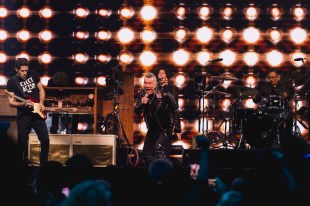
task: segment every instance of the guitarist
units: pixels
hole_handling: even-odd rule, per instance
[[[28,150],[29,134],[33,128],[37,135],[40,142],[41,149],[40,158],[40,167],[48,160],[49,148],[50,143],[47,126],[44,117],[37,112],[33,112],[34,110],[34,103],[40,107],[39,111],[44,111],[45,108],[43,104],[45,97],[45,92],[43,86],[40,82],[39,77],[35,71],[29,71],[29,61],[25,58],[18,58],[15,63],[15,69],[17,74],[10,78],[7,83],[7,90],[10,95],[8,95],[8,101],[10,106],[17,108],[17,120],[16,120],[18,132],[18,145],[21,153],[20,155],[26,165],[29,161],[28,156]],[[22,98],[27,100],[25,101],[21,101],[16,98],[18,97]]]

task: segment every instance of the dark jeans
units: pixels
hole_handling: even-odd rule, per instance
[[[144,143],[143,151],[143,155],[146,162],[150,162],[154,159],[169,157],[171,148],[171,137],[169,136],[167,137],[164,132],[155,130],[148,130]]]
[[[37,135],[40,142],[41,149],[40,158],[40,166],[48,160],[49,150],[49,139],[48,130],[45,122],[38,114],[32,113],[28,113],[18,117],[17,121],[18,137],[18,145],[21,153],[21,157],[26,163],[28,160],[28,152],[29,134],[31,131],[33,128]]]

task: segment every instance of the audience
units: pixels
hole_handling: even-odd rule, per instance
[[[65,182],[65,169],[63,165],[59,162],[55,161],[48,161],[44,164],[40,170],[37,175],[36,182],[36,190],[37,194],[41,194],[37,197],[43,198],[41,197],[48,197],[48,195],[44,195],[45,193],[49,193],[53,198],[56,205],[60,205],[60,204],[65,198],[65,194],[64,196],[63,189],[66,187]]]
[[[65,164],[66,166],[65,174],[66,180],[66,184],[70,191],[76,184],[77,184],[83,181],[88,180],[94,179],[94,173],[93,175],[94,169],[93,164],[89,158],[85,155],[81,154],[75,154],[67,160]]]
[[[87,180],[76,184],[74,188],[71,191],[69,197],[60,205],[63,206],[112,206],[112,194],[111,187],[109,183],[103,180]]]
[[[3,188],[1,195],[2,202],[7,202],[11,205],[58,206],[95,206],[99,205],[130,206],[151,205],[188,206],[204,205],[213,206],[259,206],[263,205],[284,206],[304,205],[308,198],[310,181],[310,154],[303,140],[296,138],[292,138],[283,146],[283,150],[257,150],[256,154],[258,167],[249,176],[232,178],[228,184],[224,182],[218,174],[212,174],[209,162],[209,139],[202,135],[196,137],[197,143],[200,149],[199,161],[194,170],[195,176],[191,177],[189,170],[178,167],[169,159],[156,159],[151,162],[147,170],[135,168],[122,168],[122,172],[115,166],[108,166],[100,176],[94,175],[94,166],[87,156],[80,154],[70,157],[64,165],[56,161],[48,161],[36,174],[34,187],[29,178],[32,174],[31,168],[23,164],[19,157],[16,143],[1,130],[0,147],[0,159],[3,166],[1,184]],[[63,188],[68,188],[68,193],[64,193]]]
[[[17,144],[12,140],[14,139],[7,135],[5,130],[0,131],[0,161],[2,165],[1,172],[1,178],[0,180],[2,189],[0,194],[1,194],[0,198],[2,203],[5,203],[11,206],[20,205],[34,205],[35,201],[35,197],[29,177],[31,173],[29,168],[25,165],[19,155]]]

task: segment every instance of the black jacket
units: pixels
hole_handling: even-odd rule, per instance
[[[154,127],[151,124],[152,121],[157,123],[162,131],[168,136],[172,135],[172,133],[180,133],[181,131],[180,121],[180,117],[177,103],[171,93],[167,92],[161,92],[160,90],[156,90],[154,98],[151,102],[155,101],[155,103],[152,103],[150,109],[153,113],[156,119],[149,119],[152,118],[148,112],[145,112],[146,106],[150,106],[150,105],[144,105],[141,103],[141,99],[145,94],[144,90],[140,90],[137,95],[135,109],[135,114],[139,114],[143,113],[144,119],[146,123],[148,129],[152,129]]]

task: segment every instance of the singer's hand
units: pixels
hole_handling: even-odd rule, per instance
[[[144,97],[141,98],[141,103],[144,104],[148,104],[149,100],[149,98],[144,96]]]

